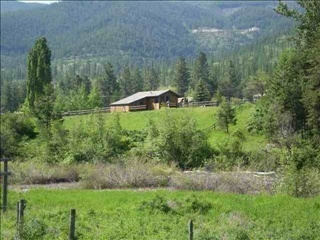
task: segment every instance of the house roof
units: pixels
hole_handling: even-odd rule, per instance
[[[110,106],[119,105],[126,105],[132,103],[141,99],[143,99],[149,97],[157,97],[161,95],[170,91],[172,92],[172,91],[168,89],[166,90],[156,91],[152,91],[138,92],[132,95],[115,102],[111,103]],[[178,96],[179,95],[173,92],[174,94]]]

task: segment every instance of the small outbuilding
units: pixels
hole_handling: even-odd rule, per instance
[[[179,95],[171,90],[162,90],[160,91],[151,91],[139,92],[115,102],[110,104],[110,112],[125,112],[141,110],[153,110],[160,109],[162,106],[167,107],[177,107]]]

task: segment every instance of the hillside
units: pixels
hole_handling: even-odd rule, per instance
[[[218,3],[214,2],[96,2],[83,1],[79,2],[62,2],[49,5],[42,8],[25,11],[4,12],[1,16],[1,65],[6,68],[25,64],[26,54],[37,37],[44,35],[48,39],[53,59],[64,59],[77,56],[83,58],[101,57],[106,56],[112,59],[130,59],[135,62],[141,63],[151,59],[172,59],[178,56],[193,56],[200,50],[215,53],[236,49],[240,46],[259,41],[267,36],[278,36],[280,31],[285,34],[293,26],[292,22],[276,14],[273,9],[277,3],[271,2]],[[202,29],[218,29],[218,32],[203,32]]]

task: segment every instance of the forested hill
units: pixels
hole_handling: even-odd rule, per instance
[[[6,12],[1,14],[1,59],[3,67],[13,67],[19,63],[25,64],[27,53],[36,39],[42,35],[47,38],[52,54],[52,60],[77,56],[83,57],[98,56],[113,56],[118,58],[122,57],[142,61],[146,59],[171,59],[181,55],[186,57],[193,56],[200,50],[208,53],[236,49],[240,46],[260,40],[268,36],[276,36],[292,28],[292,22],[276,14],[273,9],[278,2],[231,2],[227,3],[213,2],[99,2],[81,1],[79,2],[60,2],[38,9],[23,11]]]

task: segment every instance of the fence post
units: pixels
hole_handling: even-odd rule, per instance
[[[26,207],[26,201],[23,199],[21,199],[18,206],[18,223],[21,224],[23,223],[24,215],[24,210]]]
[[[6,158],[0,158],[0,162],[3,162],[4,164],[4,171],[2,172],[0,172],[0,176],[3,176],[3,185],[2,202],[2,210],[4,213],[7,209],[7,202],[8,184],[8,177],[11,173],[8,170],[8,161],[10,161],[10,159]]]
[[[8,181],[8,162],[6,161],[4,161],[4,169],[3,186],[3,196],[2,207],[2,211],[5,212],[7,207],[7,197]]]
[[[193,222],[194,221],[190,220],[188,225],[189,235],[189,240],[193,240]]]
[[[75,223],[76,211],[75,209],[71,209],[70,214],[70,225],[69,240],[75,240]]]
[[[26,201],[23,199],[21,199],[21,200],[17,202],[17,235],[19,240],[20,236],[20,233],[23,227],[24,210],[26,207]]]

